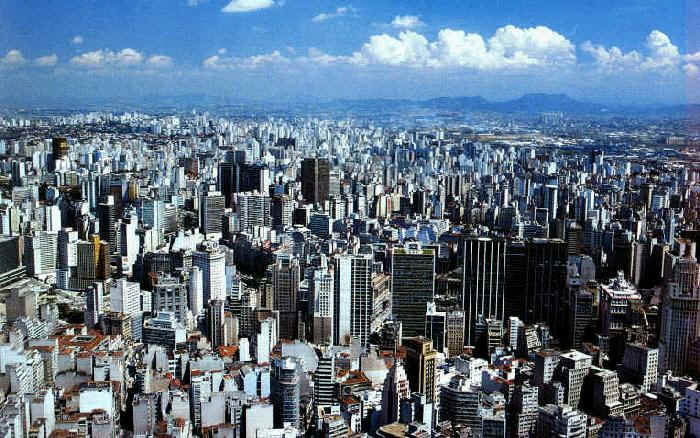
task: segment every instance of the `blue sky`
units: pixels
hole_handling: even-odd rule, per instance
[[[265,100],[309,97],[332,98],[426,98],[440,96],[482,95],[492,100],[507,99],[531,92],[555,92],[601,102],[648,103],[700,103],[700,2],[666,1],[471,1],[395,1],[239,0],[23,1],[5,0],[0,3],[0,97],[13,99],[100,98],[115,96],[172,95],[196,93]]]

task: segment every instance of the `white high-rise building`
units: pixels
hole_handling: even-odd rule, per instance
[[[45,227],[46,231],[57,232],[61,229],[61,211],[57,205],[53,205],[45,207]]]
[[[192,263],[202,271],[202,275],[203,285],[202,289],[203,295],[203,303],[206,304],[211,300],[217,299],[222,300],[226,300],[225,252],[219,246],[218,242],[210,240],[205,240],[200,246],[198,250],[193,253]]]
[[[110,290],[110,310],[113,312],[118,312],[130,315],[134,315],[140,312],[142,307],[141,302],[141,291],[139,283],[129,282],[123,278],[115,281]]]
[[[203,280],[202,271],[198,266],[193,266],[190,271],[189,278],[189,308],[195,318],[203,312]]]
[[[335,257],[334,280],[334,302],[333,307],[334,345],[349,345],[351,338],[357,338],[363,346],[367,345],[373,309],[372,268],[372,255],[341,255]]]
[[[257,334],[256,353],[257,364],[264,364],[270,362],[270,353],[273,347],[277,344],[278,339],[277,326],[277,321],[273,318],[270,317],[260,322],[260,333]]]

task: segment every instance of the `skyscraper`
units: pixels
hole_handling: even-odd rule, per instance
[[[425,334],[425,317],[428,302],[434,300],[435,258],[434,249],[423,249],[419,243],[407,243],[404,248],[394,248],[392,254],[392,290],[393,300],[392,307],[394,315],[402,324],[403,336],[411,337]]]
[[[476,322],[479,316],[485,319],[491,319],[504,320],[504,298],[506,255],[506,246],[503,240],[484,237],[469,238],[464,241],[463,268],[463,308],[467,317],[465,324],[466,335],[465,340],[470,345],[474,345],[478,342],[475,331]]]
[[[446,312],[441,312],[437,311],[436,304],[430,301],[427,305],[426,319],[425,324],[425,337],[432,340],[435,351],[444,352],[446,346],[446,337],[447,333],[446,320]]]
[[[224,214],[224,209],[225,207],[224,198],[219,191],[209,191],[202,199],[200,207],[200,228],[205,237],[210,236],[217,238],[221,237],[222,233],[222,218]]]
[[[277,257],[275,264],[271,266],[273,289],[275,296],[275,310],[279,310],[279,337],[285,339],[296,339],[298,334],[297,300],[298,296],[300,277],[300,269],[299,262],[294,256],[287,254],[282,254]]]
[[[106,199],[98,205],[100,239],[106,241],[109,245],[110,250],[114,251],[118,248],[117,243],[116,214],[116,207],[114,197],[110,195]]]
[[[411,393],[408,379],[404,367],[399,360],[395,360],[393,365],[387,374],[383,385],[382,394],[381,425],[393,423],[399,419],[399,415],[401,400],[409,398]]]
[[[372,255],[339,255],[334,258],[335,263],[334,272],[335,279],[334,284],[334,345],[349,345],[352,337],[357,338],[362,346],[367,346],[373,309],[372,268]]]
[[[412,392],[418,392],[424,395],[429,403],[436,403],[436,387],[437,351],[434,350],[432,341],[421,336],[408,338],[403,338],[403,346],[406,350],[405,368]]]
[[[281,428],[287,426],[299,428],[300,424],[300,386],[296,362],[291,357],[283,357],[273,360],[271,379],[271,396],[274,407],[274,423],[276,428]]]
[[[687,371],[690,346],[691,342],[700,336],[700,265],[695,258],[686,253],[683,257],[679,258],[673,268],[671,279],[667,284],[667,290],[663,302],[660,340],[659,347],[659,367],[661,371],[672,370],[675,375],[684,375]]]
[[[202,291],[203,305],[206,306],[211,299],[226,300],[225,265],[225,254],[216,241],[206,240],[200,244],[198,250],[193,253],[192,260],[192,264],[200,269],[202,276]]]
[[[304,198],[307,202],[315,204],[320,203],[328,199],[329,195],[330,177],[330,168],[328,159],[324,158],[305,158],[302,163],[301,173],[302,177],[302,193]]]

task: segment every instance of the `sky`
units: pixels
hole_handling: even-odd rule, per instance
[[[0,4],[0,99],[17,102],[56,101],[61,99],[148,98],[197,94],[243,99],[283,101],[344,98],[397,98],[422,99],[443,96],[482,96],[491,100],[504,100],[530,93],[565,93],[574,98],[601,103],[654,104],[700,103],[700,2],[668,0],[564,1],[528,0],[367,0],[350,2],[323,0],[31,0],[3,0]]]

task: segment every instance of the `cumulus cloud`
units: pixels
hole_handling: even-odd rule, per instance
[[[205,69],[218,70],[226,70],[245,69],[252,70],[266,65],[277,64],[285,64],[290,62],[289,58],[284,56],[277,50],[270,53],[245,57],[229,57],[214,55],[205,59],[202,64]]]
[[[685,64],[683,67],[684,72],[690,77],[694,78],[696,77],[700,77],[700,69],[697,65],[688,63],[690,64]]]
[[[83,53],[72,58],[70,62],[77,66],[93,68],[108,66],[118,66],[120,67],[137,65],[142,63],[144,59],[144,55],[136,50],[131,48],[126,48],[118,52],[115,52],[110,50],[104,49]]]
[[[647,37],[646,46],[650,53],[643,63],[641,67],[651,69],[664,69],[676,67],[680,61],[680,54],[677,46],[671,43],[670,38],[665,34],[657,30],[653,30]]]
[[[481,35],[447,28],[440,31],[435,41],[431,42],[424,36],[413,31],[402,31],[397,38],[386,34],[375,35],[357,52],[352,55],[352,62],[363,64],[402,65],[412,67],[462,67],[480,70],[491,70],[509,67],[514,68],[570,64],[576,61],[574,45],[562,35],[544,26],[524,29],[509,25],[497,30],[487,42]]]
[[[147,59],[147,64],[153,67],[167,67],[172,65],[173,61],[171,57],[164,55],[152,55]]]
[[[271,7],[275,4],[273,0],[231,0],[226,6],[221,9],[222,12],[227,13],[241,13],[250,12],[258,10],[265,9]]]
[[[17,66],[25,63],[26,61],[20,50],[16,49],[13,49],[8,51],[6,55],[0,59],[0,64],[11,66]]]
[[[589,41],[585,41],[581,46],[582,51],[589,54],[597,65],[603,70],[610,72],[620,71],[632,69],[638,67],[642,61],[643,57],[635,50],[625,53],[615,45],[608,49],[601,45],[595,45]]]
[[[644,53],[634,50],[625,53],[615,45],[609,48],[586,41],[581,45],[581,49],[592,57],[596,66],[604,72],[634,72],[655,71],[665,73],[677,72],[683,61],[690,63],[700,59],[700,53],[681,55],[677,46],[673,44],[668,36],[659,30],[652,30],[646,38]]]
[[[339,7],[333,12],[326,12],[320,13],[312,18],[312,22],[323,22],[332,19],[344,16],[353,10],[351,7]]]
[[[45,56],[39,57],[34,60],[35,65],[42,67],[48,67],[55,66],[57,63],[58,59],[56,54],[53,54]]]
[[[79,45],[83,43],[84,41],[84,40],[83,36],[79,35],[77,35],[72,38],[71,43],[75,45]]]
[[[390,24],[393,27],[399,29],[414,29],[425,25],[418,16],[405,15],[403,16],[396,16]]]

